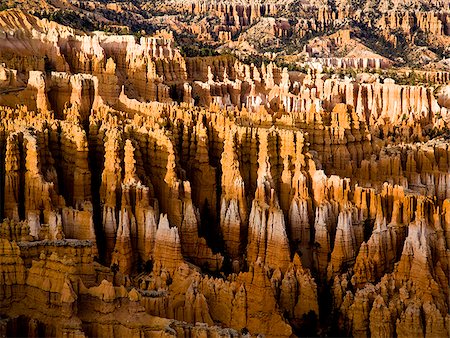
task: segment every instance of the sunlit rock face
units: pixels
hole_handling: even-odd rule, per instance
[[[321,334],[376,337],[449,336],[450,167],[448,86],[408,85],[360,72],[355,78],[331,76],[318,66],[300,75],[274,63],[246,64],[230,56],[183,57],[171,33],[160,31],[138,41],[133,35],[87,34],[16,10],[0,11],[0,207],[0,333],[9,336],[126,337],[130,336],[233,337],[244,335],[275,337]],[[222,6],[193,2],[189,10],[198,14],[208,10],[228,14],[229,26],[251,27],[267,14],[279,11],[279,6],[259,4],[242,13],[240,4]],[[422,28],[442,37],[448,36],[448,15],[414,14]],[[399,26],[391,12],[381,16],[382,30]],[[277,21],[276,34],[288,34],[286,26]],[[342,32],[332,39],[348,39]],[[329,13],[323,10],[320,26]],[[406,22],[399,28],[411,30]]]

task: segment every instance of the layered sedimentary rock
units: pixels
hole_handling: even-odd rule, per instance
[[[183,261],[183,257],[181,251],[181,245],[178,231],[176,227],[170,228],[170,226],[166,215],[161,215],[155,240],[154,257],[156,271],[165,270],[170,273],[173,273]]]
[[[270,268],[286,271],[290,260],[290,255],[289,246],[283,212],[280,207],[274,186],[274,183],[270,172],[271,170],[267,153],[268,143],[268,135],[263,132],[260,135],[260,145],[258,163],[259,167],[258,172],[257,186],[249,217],[249,223],[247,253],[247,258],[248,262],[252,263],[259,259]]]
[[[399,84],[364,72],[352,78],[331,77],[318,66],[300,74],[272,64],[245,64],[229,56],[184,58],[175,45],[172,33],[161,31],[138,41],[132,36],[98,33],[87,35],[14,10],[0,13],[0,24],[7,43],[0,45],[0,61],[4,63],[0,88],[0,130],[0,206],[1,316],[10,323],[0,327],[6,335],[91,336],[235,336],[243,334],[289,337],[293,334],[336,334],[360,336],[446,336],[449,331],[448,301],[450,226],[450,152],[447,134],[450,122],[446,88]],[[228,27],[245,27],[282,8],[269,5],[221,7],[212,3],[196,3],[185,10],[200,14],[209,9],[221,14]],[[339,8],[338,12],[320,11],[317,26],[324,28],[348,12]],[[416,15],[431,33],[444,35],[436,17]],[[347,41],[344,32],[332,37]]]
[[[239,160],[235,148],[235,132],[231,131],[225,136],[224,149],[221,160],[221,164],[223,169],[222,178],[222,190],[220,216],[220,225],[226,251],[233,259],[238,258],[242,249],[241,242],[244,236],[245,226],[247,219],[247,207],[246,203],[244,182],[240,172]]]

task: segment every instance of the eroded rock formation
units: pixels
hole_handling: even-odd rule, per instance
[[[273,64],[248,65],[230,57],[184,58],[175,46],[173,34],[161,31],[137,41],[132,35],[84,34],[15,10],[0,12],[0,24],[5,43],[0,44],[0,156],[4,165],[0,166],[0,313],[8,323],[0,326],[1,334],[25,336],[99,336],[112,337],[139,336],[233,337],[243,334],[289,337],[293,334],[327,332],[358,336],[447,336],[449,331],[450,153],[448,138],[450,107],[446,104],[447,90],[423,85],[401,85],[363,72],[358,79],[331,77],[316,67],[301,75]],[[283,8],[274,5],[230,6],[195,2],[184,9],[190,12],[216,11],[226,27],[245,27]],[[438,35],[447,34],[439,24],[448,17],[414,14],[420,25]],[[337,14],[321,10],[316,25],[325,27],[345,13],[341,8]],[[390,15],[382,17],[393,28],[411,29]],[[281,26],[278,34],[291,34]]]

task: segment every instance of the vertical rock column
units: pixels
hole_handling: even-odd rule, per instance
[[[290,262],[290,251],[283,213],[279,205],[272,178],[270,168],[269,157],[267,153],[268,145],[267,131],[259,132],[260,142],[258,164],[259,164],[258,173],[257,187],[250,214],[249,221],[248,241],[247,250],[247,260],[249,264],[254,262],[261,257],[262,263],[274,269],[279,268],[282,272],[286,271]]]
[[[239,258],[241,249],[242,232],[247,220],[247,207],[245,197],[245,192],[244,183],[239,170],[239,161],[236,153],[234,137],[236,132],[231,131],[226,134],[221,162],[222,168],[222,190],[220,216],[220,226],[227,254],[234,260]]]
[[[106,239],[106,261],[109,262],[111,257],[111,253],[114,249],[116,232],[118,223],[117,220],[117,203],[121,193],[121,183],[122,171],[120,163],[120,151],[121,133],[115,128],[107,131],[105,137],[106,137],[105,148],[105,156],[104,169],[102,175],[102,180],[100,188],[100,203],[101,201],[103,215],[102,219],[103,229]]]
[[[10,134],[7,140],[6,146],[5,167],[4,213],[5,217],[19,222],[19,202],[20,180],[20,155],[18,143],[18,134]]]
[[[167,215],[161,215],[158,227],[156,234],[155,245],[153,256],[154,266],[154,273],[158,274],[166,270],[171,276],[179,266],[183,263],[183,259],[180,240],[177,228],[175,227],[170,227]]]

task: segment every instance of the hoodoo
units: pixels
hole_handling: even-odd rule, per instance
[[[2,1],[0,13],[0,337],[283,337],[308,336],[409,337],[446,337],[450,335],[449,295],[450,247],[450,2],[442,0],[355,1],[236,1],[232,0],[90,1]]]

